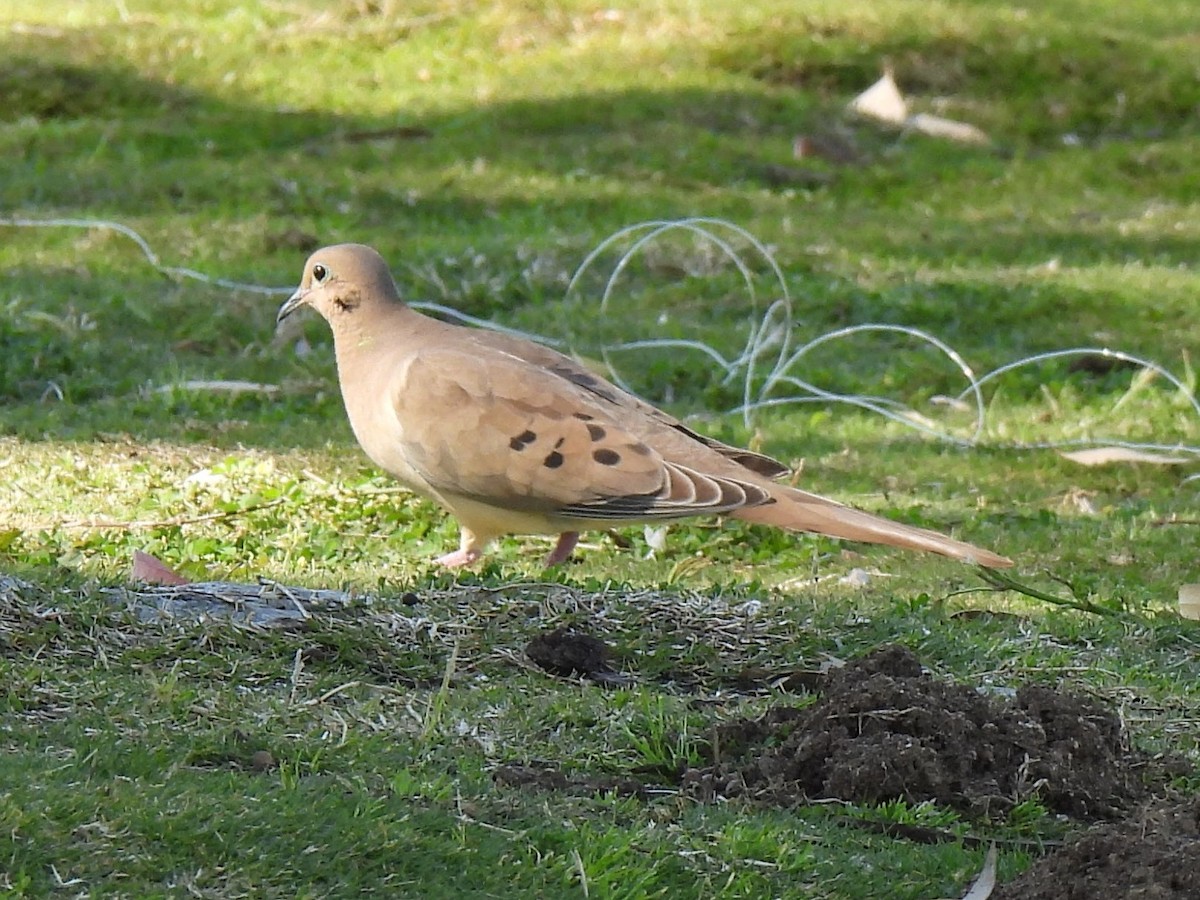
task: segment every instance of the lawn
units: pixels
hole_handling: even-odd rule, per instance
[[[1200,790],[1200,627],[1176,615],[1178,587],[1195,581],[1199,427],[1191,351],[1200,344],[1195,264],[1200,251],[1200,87],[1195,58],[1200,12],[1189,2],[1051,0],[1024,8],[978,0],[847,2],[344,0],[8,0],[0,11],[0,673],[0,890],[19,896],[963,897],[996,845],[998,881],[1008,884],[1097,817],[1059,814],[1052,783],[1023,783],[985,811],[906,787],[897,794],[700,790],[726,766],[720,736],[780,707],[814,709],[841,665],[883,646],[907,647],[936,682],[978,688],[998,704],[1030,684],[1086,699],[1115,720],[1145,791],[1107,819],[1145,817],[1143,803],[1193,803]],[[368,242],[388,259],[402,295],[557,342],[705,432],[788,461],[806,489],[1006,553],[1018,590],[997,590],[969,565],[717,520],[586,536],[570,565],[544,570],[548,538],[507,538],[474,570],[446,574],[431,561],[457,544],[455,523],[369,465],[344,421],[328,329],[315,315],[277,336],[274,316],[316,246]],[[130,568],[141,550],[193,581],[289,585],[342,593],[268,625],[240,615],[149,615]],[[788,372],[832,394],[883,398],[896,417],[817,397],[738,412],[746,398],[782,401],[801,388],[764,384],[780,350],[864,323],[919,329],[953,349],[976,375],[1068,348],[1110,348],[1156,363],[1180,383],[1096,355],[1050,357],[983,383],[981,421],[959,365],[926,341],[894,331],[861,332],[814,346]],[[976,125],[991,143],[959,143],[874,123],[845,109],[889,65],[914,110]],[[526,645],[564,626],[604,642],[607,660],[585,675],[547,672]],[[1080,466],[1058,450],[1119,441],[1169,447],[1181,463]],[[726,223],[615,239],[574,279],[592,251],[626,226],[690,217]],[[796,137],[850,145],[850,161],[794,155]],[[708,351],[616,346],[646,339],[705,342]],[[764,351],[752,371],[735,363],[756,334]]]

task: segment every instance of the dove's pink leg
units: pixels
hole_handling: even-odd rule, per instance
[[[479,560],[482,556],[480,551],[472,549],[460,549],[434,559],[434,563],[449,568],[455,568],[467,566]]]
[[[433,560],[437,564],[449,568],[458,568],[470,565],[481,559],[483,555],[483,549],[490,538],[481,538],[471,529],[465,526],[460,526],[460,548],[456,551],[444,555]]]
[[[546,558],[545,565],[549,567],[563,563],[570,557],[580,537],[578,532],[569,531],[561,533],[555,547]]]

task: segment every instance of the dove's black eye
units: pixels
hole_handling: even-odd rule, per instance
[[[324,281],[328,274],[326,269],[323,265],[318,263],[313,266],[312,271],[312,275],[313,281],[319,283]]]

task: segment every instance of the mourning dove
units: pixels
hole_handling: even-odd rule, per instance
[[[331,325],[342,397],[356,438],[370,459],[414,490],[435,500],[460,521],[461,548],[437,559],[452,568],[477,562],[489,542],[502,535],[540,533],[560,536],[546,561],[549,566],[569,558],[581,531],[720,513],[755,523],[937,553],[994,568],[1012,565],[1007,558],[938,533],[890,521],[773,481],[790,471],[774,459],[709,438],[593,373],[560,352],[518,337],[446,323],[420,314],[402,303],[383,257],[366,245],[344,244],[315,251],[308,259],[300,286],[278,311],[280,322],[304,304],[315,308]]]

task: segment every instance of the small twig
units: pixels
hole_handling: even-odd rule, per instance
[[[233,510],[222,511],[191,517],[180,517],[162,520],[139,520],[122,522],[87,520],[78,520],[61,523],[56,527],[63,528],[83,528],[128,530],[173,527],[225,519],[278,506],[285,501],[281,498],[262,503]]]
[[[361,682],[357,680],[352,680],[329,690],[317,697],[306,701],[301,705],[306,706],[313,706],[318,705],[342,692],[350,689],[359,686]]]
[[[54,878],[58,886],[63,887],[69,887],[85,883],[82,878],[72,878],[68,880],[64,880],[56,867],[52,864],[50,867]]]
[[[336,710],[332,710],[331,714],[339,723],[341,727],[341,732],[337,746],[339,748],[344,747],[347,741],[349,726],[344,717]]]
[[[279,385],[239,380],[189,380],[185,381],[161,385],[154,389],[154,393],[164,394],[179,391],[213,392],[234,394],[245,393],[262,394],[273,397],[283,390]]]
[[[982,593],[1002,593],[1006,591],[1006,588],[994,586],[988,587],[973,587],[956,590],[948,593],[942,596],[943,602],[952,598],[963,595]]]
[[[1010,590],[1056,606],[1072,608],[1099,615],[1114,617],[1123,615],[1120,611],[1100,606],[1086,599],[1081,599],[1077,597],[1067,598],[1045,592],[1014,579],[994,569],[977,567],[977,574],[987,583],[1000,590]]]
[[[311,618],[311,614],[305,606],[288,586],[273,582],[272,587],[279,591],[298,611],[301,615],[306,620]]]
[[[457,817],[460,821],[504,834],[510,837],[523,837],[525,832],[512,830],[480,820],[467,813],[463,805],[461,792],[456,792],[455,802],[458,815]]]
[[[291,678],[291,687],[289,695],[289,705],[295,704],[297,692],[298,694],[300,676],[303,670],[303,648],[298,648],[295,652]]]
[[[399,125],[393,127],[355,131],[323,136],[309,142],[313,144],[331,139],[339,139],[348,143],[360,143],[384,139],[423,140],[433,137],[433,131],[423,126],[405,125]]]
[[[456,669],[459,650],[459,641],[456,637],[452,646],[446,664],[441,685],[436,693],[431,696],[425,713],[421,736],[422,740],[427,740],[436,727],[445,704],[451,683]]]

